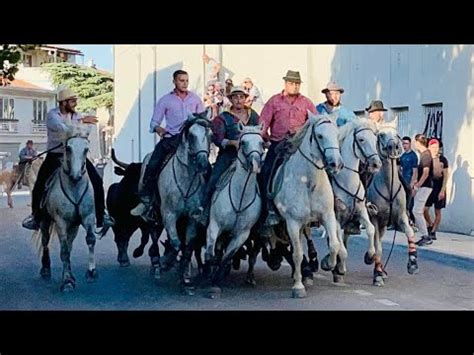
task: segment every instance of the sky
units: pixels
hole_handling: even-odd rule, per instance
[[[68,45],[65,47],[69,47],[80,50],[84,53],[84,64],[88,65],[87,64],[90,59],[94,60],[94,62],[98,68],[113,72],[113,66],[112,45]],[[80,57],[79,56],[77,62],[82,65]]]

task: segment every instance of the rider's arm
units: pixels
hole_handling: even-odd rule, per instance
[[[274,113],[273,105],[273,101],[271,98],[264,106],[262,111],[260,115],[260,121],[263,123],[262,136],[265,141],[268,141],[269,139],[268,129],[270,128],[273,120],[273,111]]]
[[[166,110],[164,102],[164,100],[165,96],[158,101],[158,102],[155,107],[155,109],[152,117],[150,123],[150,133],[155,133],[156,129],[157,126],[158,128],[161,124],[165,115]]]
[[[47,128],[55,132],[67,132],[68,128],[68,127],[61,119],[59,115],[56,111],[52,110],[48,113],[47,120]]]
[[[223,120],[220,116],[218,116],[213,119],[212,123],[213,143],[220,148],[225,148],[228,142],[228,141],[225,137],[225,124]]]

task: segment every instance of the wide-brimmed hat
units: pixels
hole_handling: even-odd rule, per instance
[[[331,82],[327,84],[326,89],[325,87],[322,91],[324,94],[330,91],[339,91],[341,94],[344,93],[344,89],[338,84],[334,81],[331,81]]]
[[[237,93],[243,93],[246,97],[250,95],[248,93],[243,87],[239,86],[234,86],[231,91],[227,96],[229,98]]]
[[[374,102],[373,100],[368,108],[366,108],[366,109],[367,112],[372,113],[370,112],[381,111],[386,111],[388,110],[384,108],[383,103],[382,101],[378,100],[374,100]]]
[[[77,95],[70,89],[67,88],[67,89],[60,90],[58,93],[58,102],[59,102],[75,98],[77,99]]]
[[[288,70],[286,76],[282,78],[285,79],[283,80],[290,82],[299,83],[303,82],[301,80],[300,74],[298,71],[294,71]]]

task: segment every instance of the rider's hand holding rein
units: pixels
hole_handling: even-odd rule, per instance
[[[155,129],[156,133],[161,137],[163,137],[166,132],[166,129],[162,127],[158,126]]]

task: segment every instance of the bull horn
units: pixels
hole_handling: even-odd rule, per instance
[[[111,157],[114,162],[121,167],[125,169],[127,169],[129,165],[129,164],[124,163],[118,160],[116,157],[114,148],[112,148],[111,151]]]

